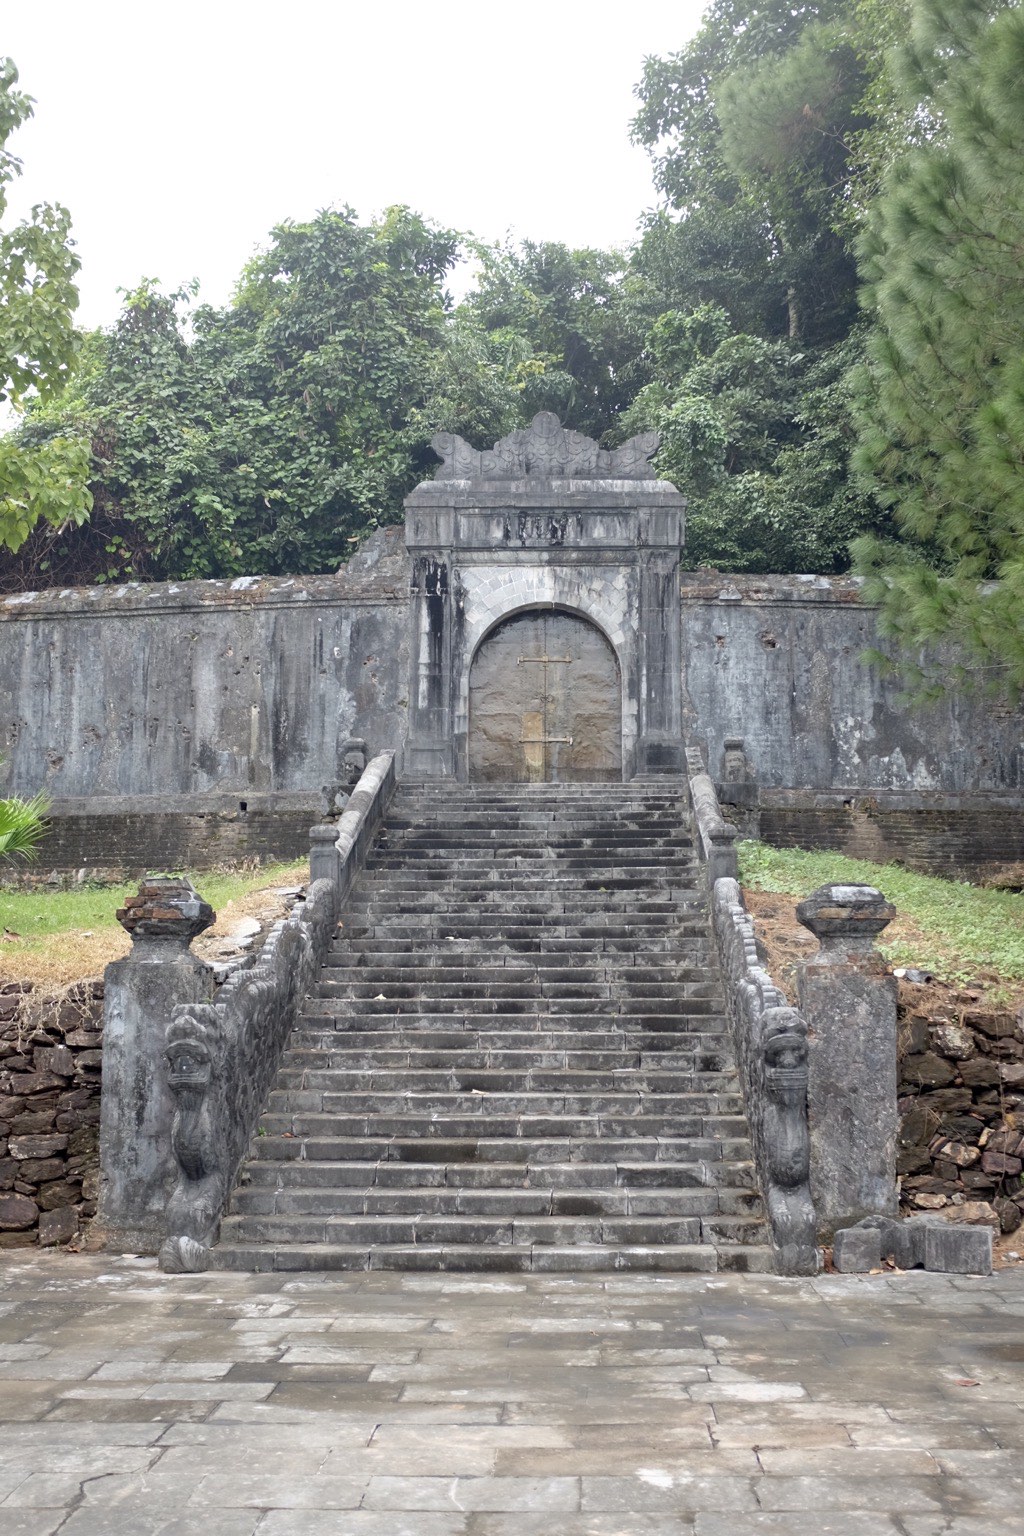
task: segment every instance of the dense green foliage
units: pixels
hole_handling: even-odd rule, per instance
[[[378,224],[362,228],[349,211],[324,213],[308,224],[279,226],[268,249],[245,268],[233,303],[224,310],[200,306],[183,322],[187,293],[166,295],[149,283],[129,295],[117,327],[92,350],[91,369],[55,412],[38,412],[28,431],[41,437],[84,419],[93,440],[95,497],[104,522],[83,531],[74,554],[100,576],[193,577],[331,569],[350,552],[351,540],[392,510],[433,461],[413,413],[424,410],[445,333],[445,308],[440,283],[454,256],[456,237],[396,208]]]
[[[738,846],[742,883],[755,889],[803,898],[825,883],[865,883],[880,890],[897,908],[898,918],[894,927],[887,930],[879,946],[893,963],[921,967],[948,981],[969,983],[994,974],[1007,981],[1024,980],[1024,893],[985,889],[970,884],[915,873],[895,865],[881,865],[829,852],[771,848],[761,843],[741,842]]]
[[[896,159],[868,216],[860,251],[874,323],[859,388],[862,447],[858,462],[874,495],[894,509],[901,543],[865,539],[858,546],[858,560],[871,596],[883,604],[889,630],[909,648],[951,639],[975,677],[1013,696],[1024,690],[1024,553],[1024,286],[1021,281],[1024,222],[1024,12],[984,0],[920,0],[912,40],[898,58],[897,76],[908,112],[914,103],[935,127],[931,137]],[[947,686],[948,676],[915,668],[912,678],[923,691]]]
[[[653,428],[662,434],[656,468],[688,496],[687,561],[740,571],[773,572],[798,570],[830,573],[846,569],[848,544],[855,533],[878,527],[882,521],[872,500],[854,487],[846,470],[853,439],[846,379],[848,365],[858,350],[858,338],[807,356],[786,340],[732,333],[724,310],[704,305],[689,315],[669,310],[654,324],[649,339],[652,378],[623,417],[617,435]]]
[[[21,172],[21,163],[7,148],[10,137],[32,114],[32,99],[18,89],[18,73],[11,59],[0,59],[0,403],[7,402],[18,411],[30,400],[53,397],[65,383],[75,350],[73,313],[79,299],[73,279],[80,263],[70,243],[70,215],[57,204],[39,204],[32,209],[31,217],[8,227],[2,225],[8,202],[7,188]],[[81,522],[90,510],[88,445],[78,432],[52,435],[45,443],[31,444],[12,433],[0,435],[0,546],[19,549],[40,517],[52,525]]]
[[[625,254],[530,241],[486,248],[399,207],[365,226],[347,209],[280,226],[242,274],[232,303],[218,309],[146,282],[130,294],[111,333],[81,338],[78,373],[60,395],[71,354],[67,314],[32,367],[36,400],[21,431],[0,440],[0,489],[10,509],[0,539],[19,552],[0,559],[2,586],[333,570],[367,529],[400,518],[403,495],[436,464],[429,438],[444,429],[484,446],[546,409],[611,446],[644,429],[662,434],[657,468],[689,497],[687,562],[740,571],[844,571],[852,544],[895,634],[912,644],[947,636],[966,642],[988,674],[1015,689],[1024,684],[1024,626],[1019,622],[1021,497],[1024,166],[1024,19],[1009,0],[711,0],[695,37],[677,53],[645,62],[632,134],[649,151],[662,206],[644,218],[635,246]],[[474,288],[455,306],[445,286],[460,256],[476,262]],[[64,223],[52,211],[40,224],[62,251],[67,283],[75,268]],[[88,442],[93,515],[73,505]],[[8,79],[9,126],[27,110]],[[53,502],[54,465],[64,463],[65,503]],[[860,433],[859,475],[850,467]],[[867,278],[867,316],[857,305]]]
[[[887,519],[870,494],[850,481],[849,456],[855,439],[846,376],[860,348],[852,235],[847,209],[855,188],[854,158],[881,111],[865,104],[883,64],[862,46],[865,22],[854,0],[796,4],[780,0],[756,7],[733,0],[714,0],[695,39],[680,54],[647,62],[633,135],[652,152],[656,179],[671,206],[649,221],[633,261],[636,283],[657,296],[659,313],[649,337],[650,381],[640,389],[621,426],[655,428],[663,435],[658,467],[690,497],[688,561],[750,571],[840,571],[847,568],[849,542],[861,533],[886,531]],[[692,332],[700,339],[689,349],[674,342]]]

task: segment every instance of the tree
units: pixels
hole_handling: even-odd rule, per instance
[[[847,466],[853,435],[845,378],[858,338],[820,353],[806,354],[787,341],[733,333],[723,310],[707,305],[689,314],[669,312],[659,317],[647,341],[654,375],[616,429],[619,436],[653,428],[662,435],[655,467],[688,497],[686,563],[748,572],[838,572],[847,568],[849,542],[859,533],[885,524],[872,500],[852,486]]]
[[[848,36],[854,0],[772,0],[755,6],[748,0],[714,0],[691,44],[668,59],[648,59],[637,94],[642,104],[632,126],[633,138],[652,154],[656,183],[664,194],[694,255],[704,246],[725,276],[732,271],[747,288],[754,273],[761,291],[753,306],[749,291],[741,300],[745,310],[760,309],[764,335],[787,334],[815,346],[843,339],[856,315],[855,270],[845,236],[837,227],[836,211],[847,191],[849,157],[856,133],[866,124],[859,105],[865,89],[864,67]],[[735,312],[724,282],[717,293],[677,293],[674,303],[716,302]]]
[[[633,331],[621,299],[625,259],[617,253],[590,249],[574,250],[560,243],[523,241],[518,248],[508,246],[480,252],[483,261],[475,290],[462,306],[481,328],[497,337],[501,345],[527,351],[535,366],[523,376],[522,406],[527,420],[539,410],[554,410],[568,427],[600,437],[631,397],[627,366],[639,351],[643,334]]]
[[[763,208],[775,247],[777,279],[784,284],[789,338],[822,345],[844,338],[857,314],[855,262],[835,213],[847,190],[853,137],[868,125],[857,109],[867,83],[860,60],[839,26],[815,22],[807,25],[795,43],[782,54],[766,56],[734,70],[723,80],[717,96],[723,158],[756,205]]]
[[[0,400],[19,410],[32,398],[46,399],[59,393],[67,379],[76,349],[72,317],[79,298],[73,279],[80,265],[70,242],[70,215],[58,204],[36,204],[30,217],[7,229],[1,225],[8,205],[7,187],[21,172],[21,163],[6,147],[13,132],[32,115],[32,99],[17,89],[18,72],[10,58],[0,60]],[[54,436],[43,444],[27,445],[10,432],[0,435],[0,545],[17,551],[40,518],[53,525],[84,521],[91,505],[87,484],[89,465],[89,444],[77,436]]]
[[[699,208],[712,198],[727,202],[735,199],[740,191],[735,175],[722,156],[717,98],[723,81],[735,70],[784,53],[798,42],[808,24],[817,20],[830,21],[849,10],[849,0],[765,0],[757,5],[750,0],[712,0],[705,11],[700,28],[685,48],[667,58],[648,57],[636,93],[641,105],[632,123],[633,140],[647,147],[652,154],[656,184],[670,206],[687,211]]]
[[[407,209],[394,208],[375,224],[360,226],[351,210],[326,210],[307,223],[278,225],[266,249],[245,268],[230,306],[192,308],[193,292],[164,293],[150,281],[129,293],[115,328],[91,349],[91,371],[62,411],[40,411],[25,427],[41,441],[72,426],[91,435],[94,458],[93,488],[100,527],[66,531],[54,545],[39,536],[28,553],[51,573],[76,564],[78,581],[138,576],[156,579],[335,570],[367,528],[400,516],[403,495],[437,463],[430,449],[431,402],[448,333],[443,279],[456,254],[457,236],[426,223]]]
[[[919,0],[912,38],[896,64],[906,111],[922,115],[932,126],[930,137],[904,155],[890,171],[869,217],[860,250],[872,323],[865,366],[858,379],[859,470],[878,498],[893,509],[902,543],[860,540],[855,553],[869,596],[882,604],[886,628],[907,651],[907,669],[915,691],[938,690],[967,673],[1014,697],[1024,688],[1024,318],[1021,258],[1024,251],[1024,122],[1020,90],[1024,61],[1024,13],[988,0]],[[954,642],[962,662],[925,664],[910,653],[942,641]]]

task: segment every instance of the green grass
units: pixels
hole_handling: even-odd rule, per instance
[[[115,912],[139,889],[137,881],[119,885],[87,886],[65,890],[49,890],[42,888],[20,891],[0,889],[0,925],[30,940],[78,930],[98,931],[117,927]],[[254,890],[283,881],[285,876],[294,876],[295,864],[275,864],[244,872],[202,871],[189,875],[201,895],[218,912],[228,902]]]
[[[968,983],[996,974],[1001,981],[1018,982],[1024,979],[1024,894],[982,888],[966,883],[914,873],[895,865],[881,865],[828,852],[773,848],[750,841],[738,844],[741,882],[751,888],[803,898],[820,885],[833,882],[869,884],[878,888],[897,908],[898,917],[878,946],[893,963],[928,969],[947,982]]]

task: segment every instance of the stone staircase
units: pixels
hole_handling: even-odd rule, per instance
[[[232,1269],[767,1270],[773,1267],[681,784],[653,779],[621,785],[402,785],[347,909],[332,953],[291,1039],[223,1225],[216,1263]]]

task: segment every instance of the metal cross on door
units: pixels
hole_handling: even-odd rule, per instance
[[[584,619],[553,610],[526,612],[502,623],[481,645],[471,669],[469,769],[472,780],[522,781],[621,780],[621,710],[618,666],[613,651],[597,628]]]

